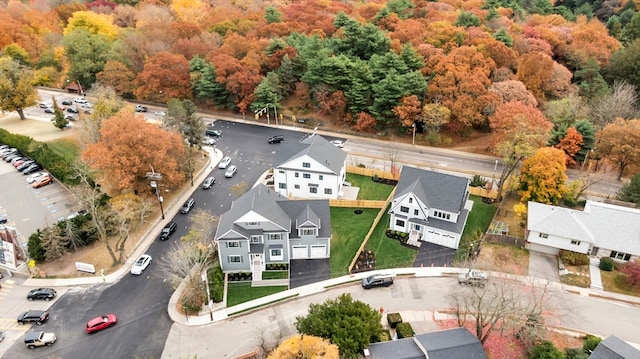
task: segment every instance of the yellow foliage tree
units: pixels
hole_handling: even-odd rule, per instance
[[[339,352],[338,348],[335,344],[331,344],[329,340],[314,336],[304,335],[295,335],[281,343],[266,359],[296,359],[300,358],[311,359],[339,359]]]
[[[520,187],[521,201],[525,203],[531,201],[548,204],[555,204],[562,199],[566,191],[565,185],[567,178],[564,151],[553,147],[545,147],[537,150],[533,156],[523,162],[521,170],[520,181]]]
[[[75,11],[69,20],[68,24],[63,33],[66,35],[75,29],[80,28],[86,28],[90,33],[104,35],[113,40],[118,34],[117,27],[113,24],[113,20],[110,15],[100,14],[90,11]]]
[[[171,9],[176,15],[178,19],[186,22],[198,24],[203,24],[205,19],[208,17],[209,11],[205,3],[199,0],[173,0],[171,4]]]

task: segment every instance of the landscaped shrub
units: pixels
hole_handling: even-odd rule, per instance
[[[398,339],[403,338],[409,338],[413,337],[415,333],[412,328],[410,324],[411,323],[409,323],[402,322],[397,324],[396,329],[396,334],[397,332]]]
[[[392,337],[389,331],[387,330],[382,330],[379,335],[379,341],[382,342],[391,341],[392,339]]]
[[[589,354],[585,352],[582,348],[566,348],[565,351],[565,358],[568,359],[587,359],[589,358]]]
[[[593,351],[602,340],[601,338],[591,335],[587,335],[583,344],[583,351],[590,353]]]
[[[479,175],[474,175],[473,179],[472,180],[469,185],[471,187],[477,187],[484,188],[487,182],[487,180],[485,180]]]
[[[566,264],[573,265],[589,265],[589,256],[585,254],[580,253],[566,250],[561,250],[559,255],[561,260]]]
[[[605,257],[600,259],[599,267],[601,270],[608,271],[612,271],[614,268],[614,260],[608,257]]]
[[[210,284],[210,296],[213,302],[217,303],[222,302],[224,293],[224,275],[220,267],[218,266],[209,269],[207,273],[208,275],[208,280]]]
[[[41,243],[41,232],[39,228],[38,230],[29,237],[27,250],[29,257],[37,262],[41,262],[45,260],[45,251]]]
[[[565,359],[563,353],[559,350],[549,341],[546,340],[532,347],[530,351],[529,359]]]
[[[402,318],[400,314],[398,313],[388,313],[387,316],[387,321],[391,328],[396,328],[397,324],[402,323]]]

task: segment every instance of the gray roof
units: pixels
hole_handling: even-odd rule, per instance
[[[640,359],[640,351],[629,344],[614,336],[609,336],[598,344],[598,345],[594,350],[589,357],[589,359]]]
[[[387,342],[374,343],[370,344],[369,350],[371,359],[423,359],[427,357],[422,350],[424,349],[428,355],[428,359],[486,359],[486,354],[478,338],[473,335],[465,328],[461,327],[457,328],[449,329],[429,333],[417,334],[412,338],[408,338]]]
[[[295,235],[296,222],[303,218],[316,224],[319,229],[318,237],[331,238],[329,201],[325,199],[321,200],[290,200],[263,184],[259,184],[233,202],[229,210],[221,215],[215,237],[217,239],[226,234],[235,232],[243,237],[248,238],[252,232],[234,224],[239,218],[252,211],[262,216],[280,226],[284,229]],[[233,234],[224,239],[237,239],[237,235]]]
[[[284,164],[292,160],[306,155],[326,167],[334,174],[338,175],[345,164],[346,154],[343,150],[333,145],[323,137],[318,135],[312,135],[299,142],[283,142],[280,150],[274,164],[274,168],[279,168]]]
[[[402,169],[399,181],[396,190],[394,199],[405,195],[411,192],[429,208],[434,208],[453,213],[459,213],[464,207],[469,181],[467,178],[425,170],[404,165]]]
[[[584,241],[587,241],[598,247],[625,252],[634,255],[640,255],[640,210],[627,207],[591,201],[587,201],[584,211],[576,210],[532,202],[528,203],[528,230]]]

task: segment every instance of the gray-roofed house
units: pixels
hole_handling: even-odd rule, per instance
[[[233,202],[231,208],[220,217],[215,237],[218,246],[220,266],[224,272],[251,272],[253,281],[260,280],[267,264],[288,263],[293,259],[329,258],[331,233],[329,201],[323,199],[309,200],[290,200],[265,185],[259,184]]]
[[[619,261],[637,260],[640,255],[640,210],[627,207],[592,201],[588,200],[585,205],[584,210],[577,210],[533,202],[528,202],[527,239],[527,249],[554,255],[558,254],[561,249],[603,257],[610,257]]]
[[[428,242],[451,248],[457,249],[469,214],[474,203],[469,199],[469,180],[465,178],[416,168],[408,166],[403,166],[390,209],[390,229],[409,233],[409,244],[418,245],[422,242]]]
[[[288,142],[283,143],[274,164],[274,187],[276,191],[286,197],[305,198],[315,198],[338,199],[342,194],[342,187],[346,177],[346,153],[319,135],[312,135],[299,142],[292,143]]]
[[[448,329],[429,333],[417,334],[410,338],[405,338],[392,341],[373,343],[368,348],[369,354],[368,359],[462,359],[487,359],[486,354],[478,338],[472,334],[464,327]]]
[[[598,344],[589,357],[589,359],[640,359],[640,350],[637,349],[615,336],[609,336]]]

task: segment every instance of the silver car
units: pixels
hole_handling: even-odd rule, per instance
[[[151,256],[147,254],[143,254],[136,262],[132,268],[131,269],[131,274],[136,275],[141,275],[144,270],[149,266],[152,260]]]
[[[235,165],[231,165],[230,168],[229,166],[225,172],[225,176],[226,178],[230,178],[234,176],[237,171],[237,167]]]
[[[218,165],[218,168],[223,169],[227,168],[231,162],[231,158],[227,156],[222,159]]]

